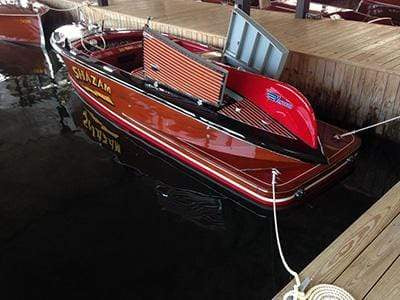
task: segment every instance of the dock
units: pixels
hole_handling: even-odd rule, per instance
[[[400,293],[400,183],[398,183],[379,200],[356,221],[299,274],[303,281],[307,277],[311,279],[310,287],[323,283],[336,285],[343,288],[353,295],[354,299],[400,299]],[[286,292],[293,288],[294,282],[292,281],[273,298],[281,299]]]
[[[295,19],[292,14],[254,9],[251,12],[252,17],[288,47],[290,54],[281,79],[297,87],[309,99],[320,118],[352,129],[388,119],[400,115],[400,28],[396,27],[349,21],[324,19],[320,20],[309,20]],[[86,6],[79,8],[90,22],[100,22],[105,19],[105,25],[111,27],[141,29],[151,16],[150,25],[153,29],[194,40],[217,47],[223,47],[232,7],[227,5],[220,5],[187,0],[110,0],[108,7]],[[400,122],[376,128],[376,133],[400,142]],[[46,4],[59,8],[72,8],[78,4],[82,4],[82,0],[41,0]]]

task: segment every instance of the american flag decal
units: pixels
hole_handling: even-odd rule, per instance
[[[266,96],[268,100],[280,105],[281,105],[289,109],[292,109],[294,105],[287,100],[282,97],[279,93],[272,89],[267,89]]]

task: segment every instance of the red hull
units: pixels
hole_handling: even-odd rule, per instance
[[[329,181],[331,181],[349,165],[347,158],[359,148],[360,141],[354,137],[345,138],[339,145],[332,136],[343,131],[326,124],[320,122],[320,129],[330,165],[312,165],[281,156],[269,151],[247,144],[214,129],[209,129],[198,121],[184,117],[175,111],[129,88],[121,86],[98,73],[90,70],[86,67],[64,57],[70,74],[74,74],[73,67],[86,69],[92,75],[102,79],[114,92],[114,105],[110,104],[95,97],[85,90],[85,84],[72,76],[70,78],[74,88],[86,103],[104,117],[119,127],[137,136],[194,169],[201,172],[210,178],[262,206],[267,207],[272,206],[270,176],[271,168],[277,168],[282,172],[277,187],[277,199],[280,205],[286,205],[296,199],[295,193],[303,189],[307,194],[320,188]],[[224,152],[218,152],[218,147],[225,147]],[[191,140],[191,144],[182,140]]]
[[[44,46],[44,39],[41,21],[41,16],[48,10],[44,9],[37,11],[32,9],[15,7],[16,6],[4,5],[0,5],[0,39],[14,42],[27,44],[37,46]]]

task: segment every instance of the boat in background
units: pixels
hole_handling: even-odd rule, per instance
[[[239,9],[233,9],[224,51],[173,36],[157,33],[147,26],[142,30],[105,30],[93,27],[91,31],[79,24],[64,26],[55,31],[51,38],[52,46],[65,62],[72,86],[87,107],[134,138],[138,139],[202,177],[262,208],[270,208],[275,200],[281,206],[289,205],[318,191],[351,167],[360,145],[360,140],[352,135],[340,139],[334,138],[346,131],[317,120],[310,104],[300,92],[291,86],[278,80],[286,61],[288,50],[277,40],[253,20]],[[272,172],[275,168],[279,173],[275,199],[272,193]]]
[[[337,5],[337,1],[332,1],[333,5],[330,4],[331,1],[319,1],[310,2],[310,15],[314,17],[321,17],[354,21],[378,24],[385,25],[400,26],[400,3],[396,0],[360,0],[357,6],[353,8],[334,6]],[[262,8],[265,10],[290,13],[296,13],[296,8],[297,0],[273,0],[268,7]],[[201,0],[204,2],[233,5],[235,1],[213,0]],[[258,8],[258,1],[252,1],[251,3],[253,8]]]
[[[3,40],[20,43],[36,46],[43,47],[45,46],[45,41],[42,23],[42,16],[48,12],[48,7],[37,2],[25,1],[27,2],[20,1],[15,2],[0,2],[0,39]]]
[[[400,6],[396,0],[360,0],[359,4],[353,9],[329,5],[329,1],[319,1],[327,4],[311,2],[310,5],[310,13],[314,15],[320,14],[323,17],[370,23],[396,26],[400,25]],[[279,11],[283,12],[296,13],[296,8],[297,0],[277,0],[272,2],[270,6],[265,9],[268,10]]]
[[[361,16],[363,15],[367,17],[360,21],[366,21],[370,23],[375,23],[393,25],[400,26],[400,2],[397,0],[361,0],[355,11]],[[369,20],[370,16],[374,19]]]

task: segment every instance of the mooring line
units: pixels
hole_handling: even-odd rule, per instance
[[[400,119],[400,116],[397,116],[390,119],[374,124],[358,129],[345,133],[340,135],[338,134],[334,136],[336,139],[340,139],[347,136],[356,134],[356,133],[364,131],[378,126],[383,125],[390,122]]]
[[[76,6],[68,8],[55,8],[48,6],[50,5],[42,4],[45,6],[50,10],[61,12],[66,12],[76,10],[84,6],[89,6],[93,4],[93,3],[89,1],[85,1],[80,4],[77,4]]]
[[[306,294],[304,291],[310,282],[310,278],[307,278],[301,283],[299,274],[292,269],[288,265],[284,256],[280,241],[278,226],[277,215],[275,192],[276,176],[280,174],[278,170],[274,168],[272,171],[272,183],[273,210],[275,233],[277,246],[280,256],[282,262],[285,268],[295,279],[295,284],[293,287],[293,289],[284,294],[283,299],[286,300],[320,300],[327,299],[350,300],[355,300],[354,297],[345,290],[337,286],[329,284],[319,284],[309,289]]]

